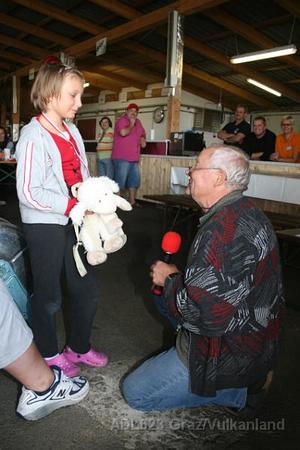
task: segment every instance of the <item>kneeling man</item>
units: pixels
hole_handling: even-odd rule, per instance
[[[174,265],[159,260],[151,266],[153,284],[163,286],[163,294],[160,299],[161,309],[166,311],[173,324],[176,319],[178,333],[175,347],[148,360],[126,377],[121,387],[125,400],[134,408],[145,411],[156,411],[182,407],[195,407],[205,405],[223,405],[239,411],[263,394],[273,369],[274,359],[278,345],[284,305],[278,247],[273,227],[265,215],[242,192],[247,189],[250,176],[248,156],[240,149],[223,146],[218,146],[204,149],[198,157],[195,165],[189,172],[190,179],[189,192],[205,213],[200,219],[200,226],[191,246],[185,269],[181,271]]]

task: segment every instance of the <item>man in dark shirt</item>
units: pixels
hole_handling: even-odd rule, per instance
[[[235,120],[226,124],[224,128],[218,132],[218,138],[223,140],[224,144],[236,146],[241,148],[244,140],[247,135],[251,133],[251,128],[248,122],[245,121],[247,114],[247,108],[243,105],[237,105],[234,116]]]
[[[266,128],[266,119],[262,116],[258,116],[254,119],[253,126],[253,131],[247,136],[242,145],[242,149],[247,153],[252,160],[270,161],[270,155],[275,151],[275,147],[276,135],[272,132]]]

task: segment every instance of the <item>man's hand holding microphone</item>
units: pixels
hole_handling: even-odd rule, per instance
[[[153,294],[159,295],[162,293],[163,287],[168,276],[174,273],[180,272],[176,265],[172,264],[169,264],[172,255],[178,252],[180,248],[181,244],[181,236],[177,233],[172,231],[168,231],[163,237],[162,241],[161,246],[163,253],[163,260],[156,261],[151,265],[150,270],[150,275],[152,279],[153,283],[151,290]]]

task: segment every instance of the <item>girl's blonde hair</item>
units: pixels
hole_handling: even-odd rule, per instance
[[[30,98],[33,105],[36,110],[41,112],[45,112],[47,108],[47,104],[52,97],[59,97],[64,78],[67,76],[75,76],[79,77],[84,84],[84,78],[82,73],[78,69],[62,64],[43,64],[39,70],[31,90],[31,94]]]

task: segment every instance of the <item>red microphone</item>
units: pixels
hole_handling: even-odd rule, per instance
[[[177,232],[171,231],[167,231],[164,235],[162,239],[161,246],[163,253],[163,258],[162,258],[165,263],[169,263],[172,255],[177,253],[179,250],[181,246],[182,240],[181,236]],[[163,288],[160,286],[153,285],[151,289],[151,292],[156,295],[160,295],[162,292]]]

